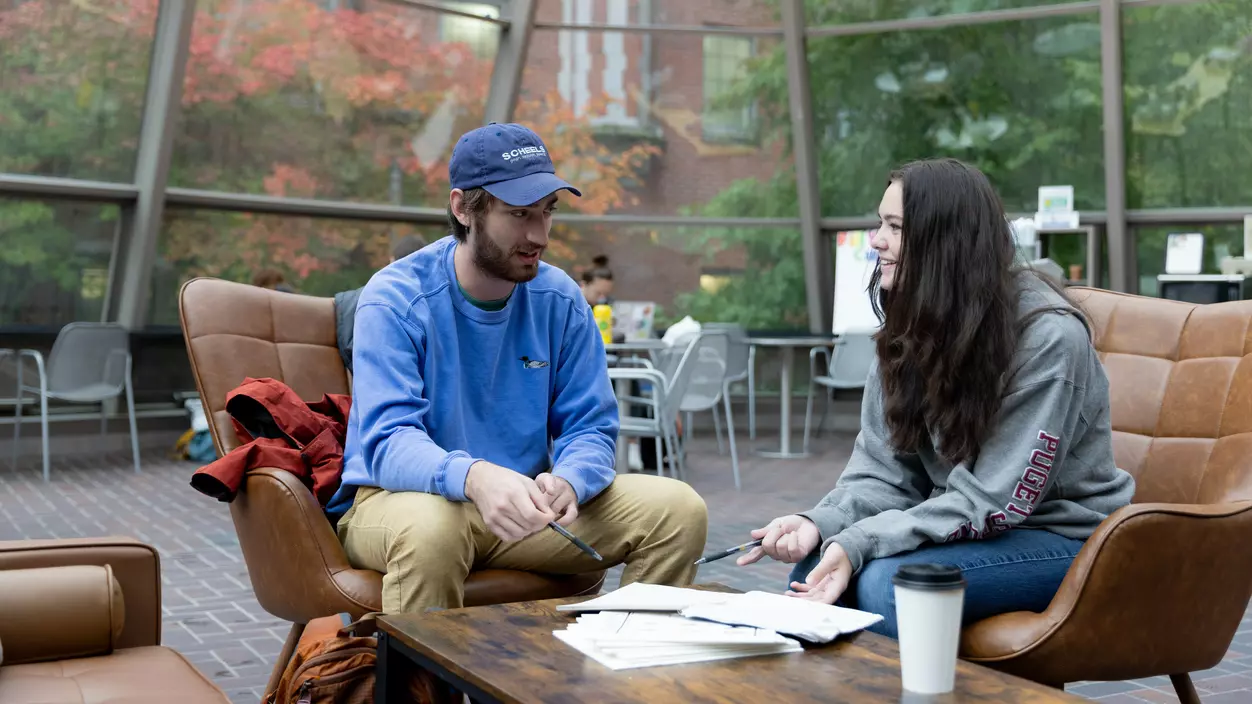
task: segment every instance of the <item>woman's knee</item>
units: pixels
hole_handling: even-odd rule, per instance
[[[869,561],[855,578],[855,591],[858,608],[861,610],[882,615],[894,621],[895,606],[893,578],[898,562],[889,558]]]

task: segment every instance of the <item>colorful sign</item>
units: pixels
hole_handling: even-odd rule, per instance
[[[874,231],[868,230],[837,231],[835,238],[835,284],[832,329],[833,334],[870,331],[878,329],[880,322],[874,313],[867,288],[877,265],[877,252],[869,245]]]

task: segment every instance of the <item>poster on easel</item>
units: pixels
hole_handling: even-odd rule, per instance
[[[837,335],[849,332],[862,332],[878,330],[880,322],[874,312],[867,289],[877,264],[877,253],[870,245],[872,231],[864,230],[838,231],[835,236],[835,283],[832,332]]]

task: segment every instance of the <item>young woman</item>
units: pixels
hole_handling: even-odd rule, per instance
[[[1004,612],[1045,610],[1083,542],[1110,513],[1131,501],[1134,479],[1113,462],[1108,379],[1093,347],[1087,318],[1065,296],[1028,269],[1014,269],[1015,244],[1000,200],[982,172],[952,159],[914,162],[891,174],[879,207],[881,226],[870,241],[879,259],[869,290],[883,325],[876,336],[877,356],[864,390],[860,432],[851,457],[833,490],[810,511],[778,518],[751,534],[764,542],[737,561],[743,566],[766,556],[796,564],[787,594],[826,603],[841,602],[885,617],[873,630],[896,637],[893,574],[902,563],[944,563],[961,567],[966,580],[965,623]]]
[[[613,282],[613,274],[608,267],[609,261],[606,255],[598,255],[592,259],[592,267],[581,274],[581,289],[589,305],[610,304],[612,300]]]

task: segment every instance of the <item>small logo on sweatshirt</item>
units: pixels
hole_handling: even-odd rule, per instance
[[[548,361],[538,360],[532,360],[527,356],[522,356],[520,360],[523,364],[524,368],[529,369],[537,369],[549,366]]]

